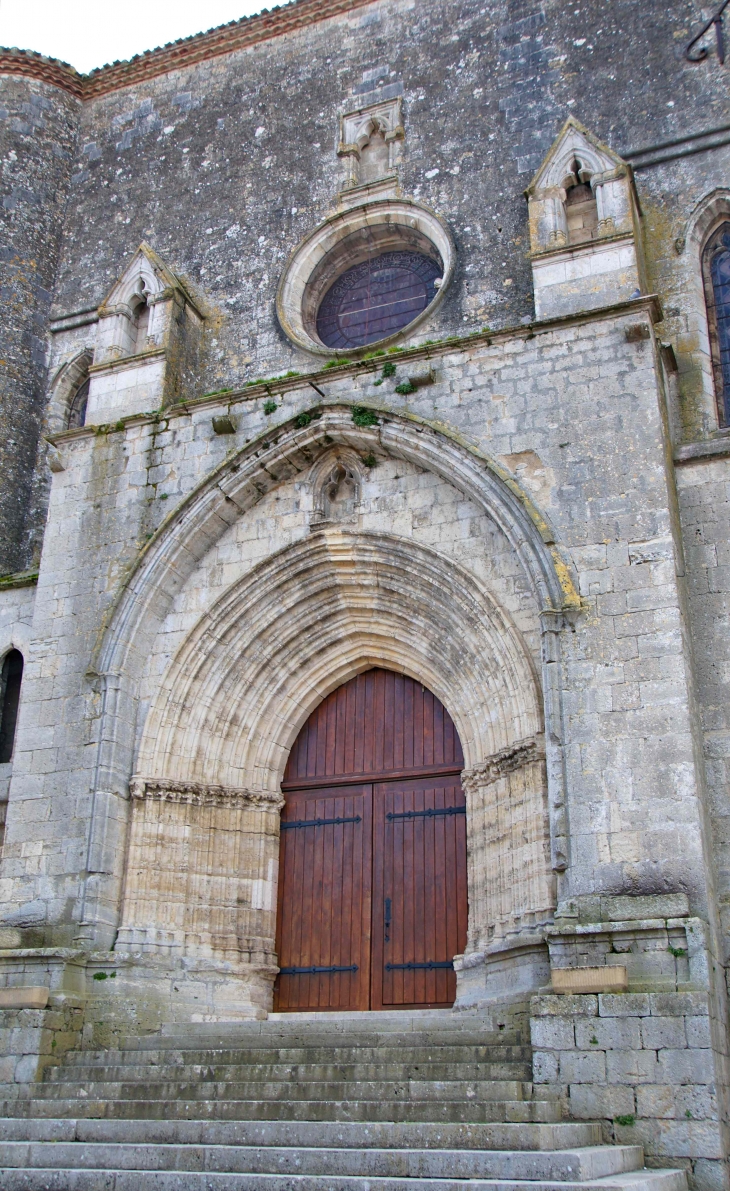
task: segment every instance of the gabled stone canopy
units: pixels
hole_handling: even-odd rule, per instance
[[[572,167],[576,157],[591,178],[611,171],[628,168],[626,162],[616,153],[600,141],[585,126],[569,116],[526,191],[526,195],[530,198],[547,189],[555,187],[564,189],[576,183]],[[581,176],[580,181],[586,180]]]
[[[142,242],[98,309],[98,321],[87,416],[89,421],[103,423],[165,404],[176,395],[187,356],[195,356],[205,314],[202,305],[193,296],[185,284],[147,243]],[[145,332],[140,332],[136,324],[139,308],[146,308]]]
[[[129,306],[137,295],[148,295],[147,301],[153,301],[166,290],[178,290],[184,293],[187,299],[192,301],[191,296],[181,281],[162,259],[144,240],[139,246],[131,260],[109,291],[99,309],[99,316],[103,317],[122,305]]]
[[[634,298],[646,291],[639,230],[641,214],[630,165],[571,117],[566,122],[527,190],[536,317],[540,319],[609,306]]]

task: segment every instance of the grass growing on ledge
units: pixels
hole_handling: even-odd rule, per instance
[[[355,425],[362,428],[379,424],[376,414],[371,410],[362,406],[352,406],[352,419]]]

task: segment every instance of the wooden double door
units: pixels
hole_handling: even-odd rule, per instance
[[[456,993],[452,958],[464,950],[467,926],[466,809],[460,778],[464,760],[455,727],[443,705],[422,684],[380,668],[361,674],[331,694],[310,717],[294,744],[283,782],[286,804],[282,815],[277,940],[280,969],[274,994],[277,1010],[355,1010],[450,1006]]]

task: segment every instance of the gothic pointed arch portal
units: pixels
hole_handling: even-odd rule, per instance
[[[378,667],[361,673],[331,693],[308,718],[293,746],[284,775],[276,948],[280,966],[274,1000],[278,1010],[353,1010],[451,1006],[457,989],[453,960],[465,950],[467,935],[466,803],[460,780],[464,759],[456,727],[444,705],[416,679]]]

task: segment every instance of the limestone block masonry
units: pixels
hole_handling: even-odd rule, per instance
[[[300,1144],[311,1185],[404,1174],[427,1186],[468,1179],[632,1182],[646,1191],[729,1191],[730,751],[730,373],[723,372],[730,238],[729,73],[713,46],[695,62],[682,51],[709,16],[693,2],[567,6],[548,0],[299,0],[87,75],[26,50],[0,50],[0,338],[0,1093],[0,1182],[10,1187],[51,1161],[51,1139],[93,1145],[82,1118],[100,1118],[95,1168],[67,1176],[76,1189],[122,1178],[118,1142],[146,1169],[172,1169],[192,1137],[217,1179],[289,1178],[285,1148]],[[273,1014],[286,762],[301,730],[329,694],[375,667],[417,680],[451,716],[464,762],[435,769],[463,790],[467,912],[457,956],[407,953],[403,970],[454,966],[455,1005],[320,1016]],[[246,1165],[236,1169],[225,1121],[240,1126]],[[320,334],[319,312],[326,295],[338,335]],[[306,958],[323,979],[352,967]],[[349,812],[305,828],[364,822]],[[58,1170],[74,1171],[72,1150],[58,1149]],[[162,1131],[143,1138],[145,1112]],[[278,1122],[301,1130],[283,1143]]]

